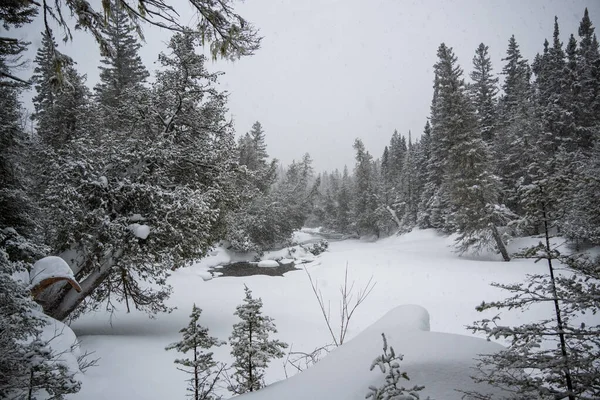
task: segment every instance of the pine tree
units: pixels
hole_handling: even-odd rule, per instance
[[[493,76],[492,70],[493,70],[490,58],[488,54],[488,47],[481,43],[476,50],[473,60],[473,70],[470,75],[473,82],[469,89],[471,93],[472,100],[476,110],[479,128],[483,139],[486,143],[491,143],[495,136],[495,131],[497,127],[497,108],[496,101],[498,78]]]
[[[189,325],[179,331],[183,336],[182,341],[168,345],[165,350],[176,350],[186,355],[190,350],[193,354],[192,358],[176,359],[174,362],[182,367],[177,368],[193,376],[189,380],[189,386],[190,396],[195,400],[215,400],[220,398],[214,393],[222,371],[224,366],[214,361],[212,352],[205,352],[201,349],[210,349],[214,346],[219,346],[226,343],[208,335],[208,329],[199,324],[199,320],[202,310],[194,304],[190,317],[190,321]]]
[[[265,369],[270,361],[274,358],[280,358],[284,356],[282,349],[287,348],[287,344],[277,340],[269,340],[270,333],[277,333],[273,319],[262,314],[262,299],[253,299],[251,290],[245,286],[245,293],[244,304],[237,306],[234,314],[242,320],[234,325],[232,334],[230,337],[231,353],[235,360],[232,366],[235,371],[233,375],[234,382],[230,385],[229,390],[236,394],[241,394],[258,390],[265,386],[264,377]]]

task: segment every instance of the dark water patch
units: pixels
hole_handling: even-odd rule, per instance
[[[285,264],[281,264],[277,267],[259,267],[257,263],[243,262],[237,262],[209,269],[209,270],[215,277],[226,276],[240,277],[256,275],[279,276],[283,277],[285,273],[292,271],[296,271],[301,269],[296,268],[294,263]],[[216,272],[221,273],[215,275]]]

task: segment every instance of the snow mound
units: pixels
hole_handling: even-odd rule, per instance
[[[128,226],[128,228],[132,231],[135,236],[141,239],[146,239],[149,235],[150,231],[150,227],[148,225],[135,223]]]
[[[34,288],[46,281],[51,280],[68,280],[76,289],[80,289],[70,267],[62,258],[55,256],[48,256],[37,261],[33,266],[29,274],[31,287]]]
[[[206,271],[200,271],[196,274],[199,276],[200,276],[203,281],[208,281],[213,279],[213,275],[210,272]]]
[[[279,263],[277,261],[273,260],[264,260],[259,262],[258,263],[258,267],[267,268],[274,268],[279,267]]]
[[[455,389],[467,391],[474,390],[484,393],[494,393],[494,389],[485,385],[476,383],[469,377],[473,374],[474,360],[479,354],[492,353],[501,350],[502,346],[482,339],[461,335],[433,332],[429,331],[429,313],[421,306],[401,306],[392,310],[356,337],[330,353],[314,366],[286,380],[275,383],[257,392],[246,394],[235,398],[247,400],[257,399],[264,400],[302,400],[306,399],[323,400],[337,399],[352,400],[364,400],[370,385],[378,387],[384,384],[385,376],[379,369],[369,370],[371,363],[382,351],[382,340],[381,333],[385,333],[389,345],[393,347],[397,354],[404,354],[404,360],[400,362],[401,370],[406,371],[410,379],[404,386],[425,385],[425,389],[420,393],[423,399],[429,397],[437,399],[459,400],[463,395]]]
[[[389,311],[381,318],[365,330],[365,332],[373,331],[377,334],[402,331],[430,331],[430,317],[429,313],[424,307],[417,305],[400,305]]]
[[[81,374],[79,367],[78,358],[82,355],[78,339],[72,329],[63,323],[41,313],[40,312],[39,317],[47,321],[43,329],[41,336],[43,340],[48,340],[54,356],[54,362],[59,363],[67,367],[69,373],[76,374]]]
[[[285,259],[291,262],[291,259],[297,263],[304,263],[311,262],[315,260],[315,256],[302,246],[296,245],[297,246],[288,247],[280,250],[272,251],[265,253],[262,260],[280,260]]]

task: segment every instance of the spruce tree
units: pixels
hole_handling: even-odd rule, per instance
[[[262,315],[262,299],[253,299],[251,290],[245,285],[245,293],[244,304],[237,306],[234,314],[242,320],[235,324],[230,339],[231,351],[234,361],[232,365],[234,372],[232,377],[233,381],[228,389],[235,394],[241,394],[256,391],[265,386],[264,377],[265,369],[270,361],[275,358],[280,358],[284,356],[282,349],[287,348],[287,344],[280,341],[269,339],[269,335],[277,332],[272,318]]]
[[[76,70],[73,62],[64,56],[62,67],[57,66],[57,57],[53,50],[56,45],[54,38],[42,31],[42,44],[37,52],[35,60],[36,65],[32,79],[34,83],[37,94],[33,99],[35,111],[32,117],[37,123],[37,133],[43,145],[48,147],[52,150],[58,150],[67,146],[73,140],[82,134],[82,130],[91,128],[88,123],[90,119],[89,106],[89,91],[85,85],[85,77],[81,76]],[[55,156],[47,153],[40,156],[51,158]]]
[[[476,50],[473,60],[473,70],[470,75],[473,82],[469,88],[474,106],[477,114],[477,118],[479,127],[482,137],[486,143],[491,143],[495,136],[495,132],[497,128],[497,101],[496,96],[498,92],[498,78],[493,76],[493,70],[490,58],[488,52],[488,46],[481,43]]]
[[[136,37],[136,29],[129,16],[119,1],[111,0],[110,11],[107,21],[103,28],[103,33],[112,49],[112,52],[101,59],[100,74],[100,81],[94,88],[104,119],[104,125],[114,130],[129,131],[131,127],[139,118],[141,105],[144,101],[144,84],[149,74],[138,53],[141,46]]]
[[[493,286],[509,291],[512,296],[504,300],[492,302],[483,302],[476,310],[483,311],[490,309],[527,309],[536,304],[546,304],[552,308],[552,317],[518,326],[504,326],[499,323],[500,317],[478,321],[471,328],[475,332],[483,332],[490,337],[509,339],[509,347],[501,352],[483,356],[478,366],[479,373],[473,378],[513,393],[513,398],[527,398],[585,400],[597,398],[600,394],[600,343],[598,339],[600,332],[600,324],[587,325],[578,320],[581,314],[591,313],[596,314],[600,308],[599,296],[600,258],[593,259],[578,255],[569,256],[560,253],[561,242],[557,244],[552,240],[551,233],[555,229],[557,205],[552,193],[557,182],[547,178],[529,186],[524,196],[527,202],[527,217],[542,225],[543,237],[539,244],[523,250],[518,256],[543,261],[548,271],[527,276],[525,282],[512,284],[493,283]]]
[[[376,212],[378,205],[376,197],[376,185],[372,155],[365,149],[364,145],[360,139],[356,139],[354,144],[356,164],[354,171],[355,182],[353,196],[354,196],[353,219],[354,226],[358,234],[363,235],[371,235],[375,234],[379,237],[379,229],[377,225]]]
[[[531,161],[535,151],[533,148],[539,128],[535,118],[535,109],[530,81],[531,73],[527,60],[523,59],[516,40],[513,35],[509,41],[502,73],[505,77],[502,88],[503,93],[499,100],[499,130],[493,145],[493,154],[496,161],[496,173],[500,178],[502,185],[502,202],[518,214],[521,214],[521,202],[519,196],[519,187],[524,184],[528,184],[531,180],[526,167]]]
[[[215,393],[216,386],[219,381],[224,366],[214,361],[212,352],[206,352],[202,349],[210,349],[214,346],[219,346],[226,343],[208,335],[208,328],[204,327],[199,324],[199,319],[202,311],[194,303],[188,326],[179,331],[184,336],[180,342],[173,343],[166,347],[166,350],[176,350],[184,354],[192,352],[192,358],[177,359],[173,362],[181,367],[177,367],[190,375],[188,391],[192,393],[188,395],[195,400],[216,400],[220,398]]]
[[[580,139],[580,147],[590,149],[593,144],[595,132],[600,121],[600,53],[599,46],[595,32],[595,28],[592,24],[587,7],[578,29],[578,34],[580,38],[579,47],[577,55],[577,73],[579,97],[578,108],[579,112],[577,121],[578,127],[578,136]]]
[[[438,133],[437,140],[442,141],[439,151],[448,145],[444,165],[445,169],[440,190],[447,195],[449,202],[449,212],[445,229],[458,233],[457,244],[461,252],[471,248],[480,248],[494,245],[505,261],[510,260],[498,227],[506,225],[511,214],[504,206],[498,203],[499,191],[499,183],[491,173],[491,165],[487,146],[478,131],[475,111],[468,97],[461,70],[458,66],[452,49],[442,44],[438,51],[439,60],[436,66],[440,87],[436,104],[436,115],[434,128]]]
[[[336,212],[335,221],[336,230],[342,233],[350,233],[351,225],[352,217],[351,219],[352,205],[352,182],[347,166],[345,166],[343,172],[339,191],[336,198],[337,204],[338,206]]]
[[[411,230],[417,223],[417,216],[420,197],[420,191],[421,185],[419,181],[419,174],[417,160],[417,154],[419,150],[419,142],[413,144],[410,132],[409,134],[408,146],[400,179],[400,198],[404,207],[404,212],[401,223],[402,229],[407,230]]]

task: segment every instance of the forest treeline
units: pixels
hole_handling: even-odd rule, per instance
[[[456,233],[459,251],[477,250],[490,246],[501,252],[507,261],[510,257],[504,246],[511,237],[543,232],[543,220],[550,218],[558,232],[579,245],[600,243],[600,63],[598,42],[587,9],[575,35],[571,34],[566,45],[560,40],[559,24],[556,18],[551,41],[546,40],[541,51],[531,63],[522,56],[515,36],[510,37],[500,73],[495,73],[485,44],[481,43],[475,51],[468,81],[451,47],[441,43],[437,51],[438,60],[435,65],[431,114],[418,141],[394,132],[382,155],[375,160],[359,138],[354,143],[356,163],[352,172],[347,169],[322,174],[315,214],[311,222],[340,232],[379,236],[408,231],[413,228],[434,228],[447,234]]]

